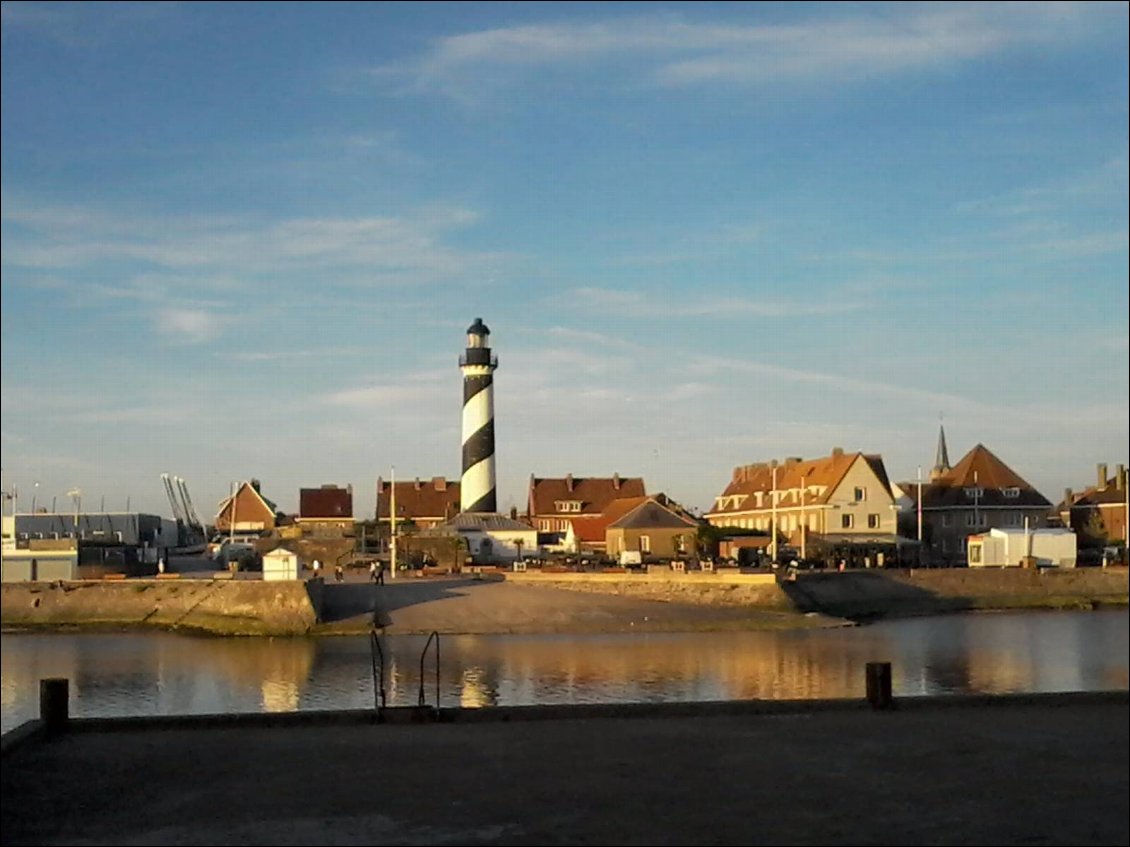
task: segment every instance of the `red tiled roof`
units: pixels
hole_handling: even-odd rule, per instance
[[[926,486],[922,493],[923,508],[971,508],[975,505],[984,506],[1011,506],[1017,508],[1048,508],[1052,505],[1047,499],[983,445],[978,443],[950,470]],[[975,504],[966,490],[981,489]],[[916,500],[917,493],[913,485],[905,491],[912,500]],[[1007,497],[1003,492],[1008,489],[1018,489],[1018,497]]]
[[[616,476],[608,478],[574,477],[569,476],[564,478],[531,478],[528,505],[531,516],[558,515],[569,518],[579,513],[559,512],[554,503],[561,501],[579,501],[581,505],[579,514],[595,515],[603,513],[610,503],[615,499],[647,496],[643,478],[620,478]]]
[[[397,520],[428,518],[445,520],[453,517],[460,512],[460,483],[456,481],[449,481],[444,477],[434,477],[429,480],[397,481],[395,485]],[[389,519],[392,483],[378,479],[377,506],[377,519]]]
[[[351,518],[353,513],[352,493],[351,489],[333,486],[313,489],[300,489],[300,502],[299,517],[305,519],[318,519]]]
[[[776,490],[800,489],[802,479],[806,488],[815,486],[823,489],[821,496],[812,496],[807,502],[814,504],[826,502],[854,463],[861,459],[867,463],[882,484],[889,490],[889,481],[881,456],[855,452],[849,453],[838,451],[829,456],[815,459],[787,459],[776,465]],[[770,492],[774,489],[773,467],[768,463],[751,464],[734,468],[731,480],[721,496],[751,495],[757,492]],[[724,508],[710,510],[715,514],[750,510],[751,506],[748,500],[740,507],[728,506]]]

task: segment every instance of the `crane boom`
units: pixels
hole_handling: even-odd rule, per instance
[[[172,481],[168,473],[162,473],[161,475],[172,510],[174,519],[180,523],[184,523],[185,519],[182,508],[178,502],[174,489]]]

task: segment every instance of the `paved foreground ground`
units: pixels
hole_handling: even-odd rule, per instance
[[[700,705],[592,710],[606,716],[529,719],[580,711],[512,712],[509,721],[471,722],[466,711],[455,722],[374,724],[358,713],[297,721],[280,716],[275,727],[238,719],[201,727],[185,723],[91,722],[57,738],[11,746],[2,756],[2,843],[83,845],[668,844],[1128,844],[1130,808],[1127,695],[1117,694],[901,702],[895,711],[873,712],[857,704]]]

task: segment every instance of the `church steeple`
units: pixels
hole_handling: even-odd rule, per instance
[[[942,476],[951,470],[946,442],[945,438],[944,427],[940,424],[935,464],[930,474],[931,482]]]

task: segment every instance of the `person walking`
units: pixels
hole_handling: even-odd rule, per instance
[[[370,581],[376,585],[377,579],[377,561],[372,561],[369,567],[369,571]]]
[[[335,568],[335,579],[338,583],[343,582],[344,574],[342,565],[338,564]]]
[[[314,578],[320,577],[321,564],[318,559],[314,559],[312,565],[313,574]]]

